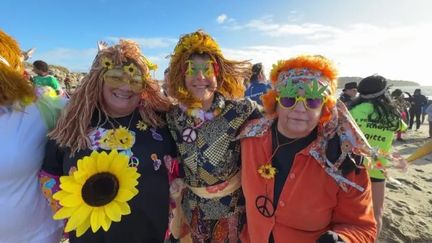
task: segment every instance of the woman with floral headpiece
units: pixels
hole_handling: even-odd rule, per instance
[[[305,56],[280,61],[274,65],[270,76],[275,88],[262,97],[266,112],[270,116],[249,122],[238,137],[241,141],[242,175],[242,185],[246,201],[247,223],[242,232],[242,242],[327,242],[373,242],[377,233],[373,214],[370,185],[367,170],[362,167],[361,156],[368,154],[369,146],[342,103],[336,99],[335,94],[337,82],[336,71],[332,63],[323,56]]]
[[[47,141],[46,135],[53,127],[64,102],[56,96],[55,91],[49,88],[34,88],[29,80],[25,76],[22,54],[18,44],[15,40],[0,29],[0,158],[0,242],[17,243],[59,243],[62,234],[63,224],[52,219],[52,213],[40,189],[37,174],[41,167]]]
[[[185,221],[174,221],[174,225],[178,222],[185,222],[194,242],[237,242],[243,221],[244,211],[244,201],[240,184],[240,143],[234,139],[240,128],[247,120],[260,116],[259,112],[250,100],[238,100],[244,93],[244,87],[242,81],[249,76],[250,64],[245,61],[232,61],[224,58],[218,45],[211,36],[202,31],[198,31],[182,36],[174,50],[170,65],[168,90],[173,98],[177,99],[179,104],[174,107],[167,115],[167,122],[178,148],[182,167],[184,171],[184,183],[183,201],[180,197],[176,198],[176,208],[180,215],[184,216]],[[175,237],[182,237],[184,232],[176,226],[172,226],[171,231]]]
[[[67,219],[64,231],[69,232],[70,242],[132,242],[163,242],[168,225],[169,195],[169,183],[166,164],[171,171],[175,170],[172,156],[176,153],[174,143],[165,125],[163,112],[168,109],[169,103],[160,93],[156,82],[151,79],[150,70],[154,67],[141,53],[137,43],[121,39],[119,44],[109,47],[103,43],[99,45],[99,51],[89,72],[75,92],[53,131],[48,135],[51,139],[48,143],[42,172],[40,178],[47,195],[52,197],[52,205],[55,211],[54,219]]]

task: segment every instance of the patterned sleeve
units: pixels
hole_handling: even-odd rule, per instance
[[[62,165],[63,157],[63,152],[59,149],[54,140],[48,140],[46,147],[46,152],[41,171],[39,172],[38,176],[41,188],[44,196],[48,202],[50,206],[53,213],[57,212],[61,207],[58,202],[58,201],[53,198],[53,196],[59,189],[59,179],[61,175],[63,175]]]
[[[246,107],[247,114],[247,118],[246,121],[254,120],[255,119],[262,118],[263,116],[260,110],[260,107],[257,102],[251,100],[246,98],[245,100],[244,98],[244,104]]]
[[[174,118],[175,111],[173,110],[170,111],[166,113],[166,118],[167,126],[174,141],[178,141],[179,135],[177,133],[177,129],[175,123],[175,116]]]

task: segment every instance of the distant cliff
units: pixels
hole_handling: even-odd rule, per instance
[[[77,85],[82,78],[86,75],[86,73],[74,72],[70,72],[68,68],[62,66],[54,65],[49,65],[49,70],[51,74],[57,77],[61,84],[64,79],[68,75],[72,82],[72,86],[73,86]],[[28,62],[24,62],[26,70],[33,74],[34,75],[32,71],[32,64]]]
[[[343,88],[346,82],[355,82],[359,83],[362,78],[360,77],[340,77],[338,80],[338,88]],[[389,85],[398,86],[421,86],[417,83],[412,81],[396,80],[387,80],[389,81]]]

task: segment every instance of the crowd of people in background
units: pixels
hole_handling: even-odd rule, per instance
[[[181,36],[173,52],[161,86],[149,73],[156,68],[142,53],[137,43],[125,39],[111,46],[101,42],[90,71],[74,90],[72,77],[68,75],[61,80],[50,72],[48,64],[41,60],[33,61],[33,77],[25,76],[18,43],[0,29],[0,169],[0,205],[0,212],[4,217],[0,221],[0,242],[58,242],[65,231],[71,243],[98,242],[239,242],[317,242],[322,243],[355,242],[375,242],[381,230],[384,205],[386,169],[397,161],[403,164],[403,159],[394,157],[391,150],[394,139],[403,142],[402,134],[408,129],[419,129],[428,114],[430,139],[432,136],[432,106],[420,88],[411,94],[400,89],[390,90],[388,79],[378,75],[369,76],[358,82],[345,82],[341,96],[337,95],[337,69],[333,62],[320,55],[302,55],[275,62],[268,80],[262,63],[226,59],[216,41],[206,32],[200,30]],[[29,209],[35,213],[27,221]],[[15,182],[28,185],[19,188]]]

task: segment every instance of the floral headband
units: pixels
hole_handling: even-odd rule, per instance
[[[305,90],[305,97],[310,98],[322,98],[328,95],[328,86],[329,82],[327,78],[322,75],[320,71],[307,68],[297,68],[284,71],[279,73],[277,82],[275,86],[276,92],[277,90],[281,97],[293,97],[297,96],[298,90],[301,89]]]

